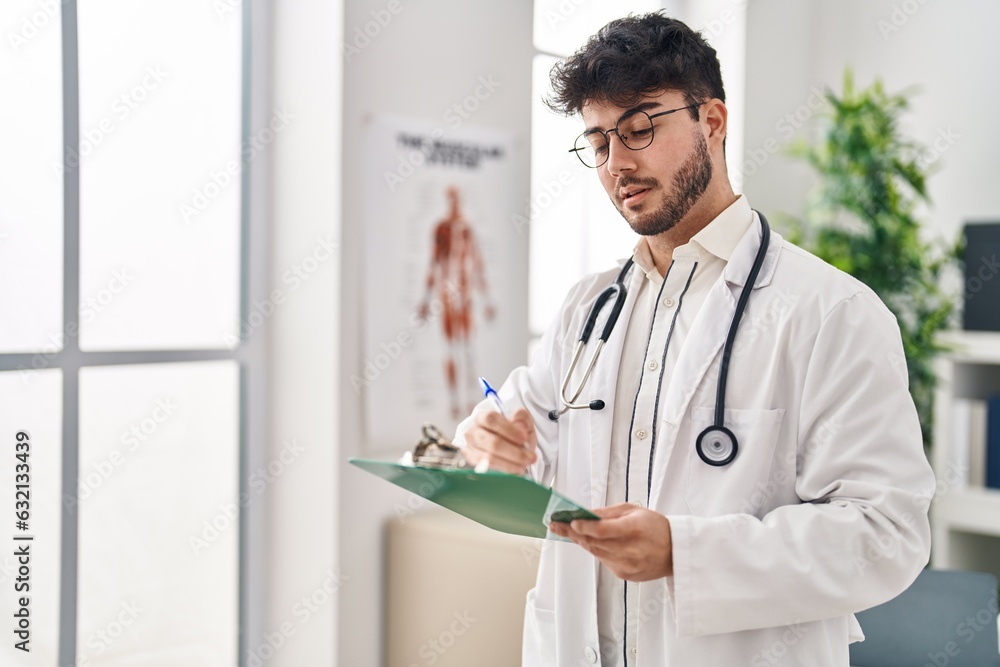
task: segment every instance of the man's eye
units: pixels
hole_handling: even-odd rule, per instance
[[[603,144],[594,148],[594,150],[595,154],[599,155],[603,155],[608,152],[607,151],[608,149],[607,144]]]

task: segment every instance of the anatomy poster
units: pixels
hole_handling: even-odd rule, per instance
[[[498,387],[524,350],[510,351],[512,316],[525,307],[505,282],[524,261],[517,262],[517,254],[523,251],[525,229],[511,216],[516,207],[510,152],[512,143],[509,133],[481,128],[448,128],[397,117],[383,116],[372,120],[367,139],[365,210],[364,355],[360,370],[350,376],[351,386],[363,395],[368,441],[375,451],[407,450],[419,439],[421,425],[430,421],[448,436],[483,396],[477,378],[482,375]]]

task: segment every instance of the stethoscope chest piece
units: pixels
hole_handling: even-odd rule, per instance
[[[696,441],[696,450],[700,458],[708,465],[719,467],[729,464],[736,456],[738,452],[738,446],[736,436],[725,426],[713,425],[701,432]]]

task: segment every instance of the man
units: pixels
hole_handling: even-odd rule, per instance
[[[927,560],[930,542],[927,508],[935,483],[922,450],[918,420],[908,389],[897,321],[869,288],[771,233],[733,348],[724,395],[724,423],[739,444],[720,459],[706,456],[698,435],[714,424],[724,343],[764,235],[762,220],[730,186],[724,160],[727,112],[717,56],[702,38],[678,21],[652,14],[613,21],[553,71],[553,109],[581,115],[585,130],[573,149],[596,174],[621,215],[641,237],[623,282],[628,292],[620,318],[577,400],[593,409],[569,409],[554,421],[547,414],[561,407],[560,390],[588,310],[621,269],[588,277],[574,287],[530,366],[516,369],[500,390],[510,421],[483,404],[458,429],[471,464],[488,457],[490,468],[529,475],[595,510],[600,519],[551,525],[551,532],[573,543],[546,541],[526,610],[523,665],[846,666],[849,643],[864,638],[852,613],[891,599],[909,585]],[[593,340],[569,382],[570,399],[589,362]]]

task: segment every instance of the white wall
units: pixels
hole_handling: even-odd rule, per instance
[[[937,172],[928,180],[933,206],[923,215],[930,233],[954,238],[965,219],[1000,218],[1000,201],[995,192],[1000,176],[1000,126],[995,119],[1000,102],[1000,54],[995,33],[1000,20],[1000,3],[984,0],[845,0],[814,2],[795,0],[751,0],[747,3],[748,19],[747,54],[747,124],[745,161],[770,139],[785,147],[789,124],[785,117],[810,101],[811,90],[827,87],[840,93],[845,65],[853,67],[856,86],[865,86],[880,77],[890,93],[918,86],[903,127],[910,137],[924,144],[944,148],[935,164]],[[805,193],[813,178],[808,168],[780,154],[769,155],[754,175],[747,175],[745,189],[753,205],[764,211],[800,213]]]
[[[268,573],[263,628],[247,637],[250,648],[267,657],[266,642],[283,644],[265,663],[270,667],[335,665],[337,601],[327,590],[335,588],[338,571],[337,476],[340,464],[336,444],[339,404],[339,307],[340,257],[322,247],[329,239],[337,243],[340,231],[342,74],[339,37],[344,22],[341,0],[298,0],[294,2],[254,3],[255,21],[270,28],[271,74],[251,92],[256,96],[267,86],[271,106],[289,111],[294,118],[252,168],[270,172],[270,283],[287,294],[270,319],[269,400],[271,415],[266,461],[280,460],[284,440],[295,439],[302,450],[266,490],[267,526],[263,539]],[[295,267],[312,271],[297,282],[286,273]],[[270,15],[259,16],[261,6],[270,6]]]
[[[340,592],[338,665],[382,665],[383,594],[382,590],[384,522],[394,515],[393,504],[406,502],[408,495],[344,463],[349,456],[398,457],[400,448],[389,452],[372,451],[366,445],[362,419],[362,399],[348,382],[350,374],[362,374],[363,343],[360,275],[364,236],[361,168],[367,119],[377,113],[398,114],[437,123],[452,105],[473,93],[479,76],[491,76],[502,85],[470,117],[467,124],[496,127],[514,132],[515,148],[511,157],[518,174],[518,192],[510,207],[511,212],[521,209],[529,195],[529,143],[530,124],[532,3],[528,0],[498,3],[466,2],[462,0],[356,0],[347,4],[344,25],[345,41],[358,49],[344,65],[343,141],[344,145],[341,293],[337,443],[340,557],[343,573],[349,577]],[[510,348],[523,357],[527,338],[527,306],[511,328]],[[507,278],[510,288],[527,295],[527,238],[524,234],[523,268]],[[368,26],[373,36],[367,42],[355,31],[381,18],[384,26]]]

